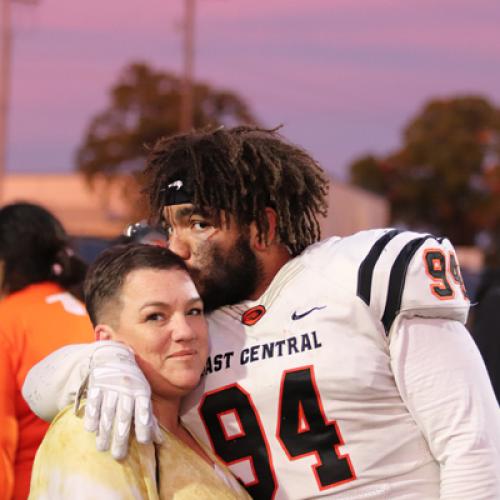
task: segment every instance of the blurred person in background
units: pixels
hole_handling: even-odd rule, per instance
[[[482,273],[475,297],[477,304],[473,311],[473,318],[471,332],[485,362],[495,393],[498,402],[500,403],[500,288],[500,227],[499,232],[486,252],[484,269]]]
[[[49,425],[32,413],[21,394],[21,388],[28,370],[37,362],[55,350],[67,344],[93,341],[92,327],[84,306],[70,291],[77,295],[81,293],[86,266],[73,252],[69,245],[69,238],[60,222],[44,208],[30,203],[15,203],[0,208],[0,500],[24,500],[28,496],[32,464],[37,449]]]

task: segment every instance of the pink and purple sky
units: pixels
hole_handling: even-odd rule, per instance
[[[398,146],[402,128],[430,97],[475,93],[483,95],[500,107],[500,0],[197,0],[195,76],[216,86],[235,90],[247,99],[261,121],[267,126],[284,123],[283,134],[310,151],[332,175],[345,180],[347,166],[352,159],[366,152],[385,153]],[[73,156],[91,116],[106,106],[108,90],[126,63],[140,60],[168,70],[181,71],[181,35],[180,28],[184,0],[87,0],[83,2],[69,2],[62,0],[41,0],[35,7],[13,3],[14,41],[8,165],[8,172],[71,171],[74,167]]]

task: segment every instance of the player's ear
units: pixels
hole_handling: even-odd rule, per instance
[[[103,324],[99,324],[94,328],[95,338],[97,340],[114,340],[115,335],[113,330],[109,325]]]
[[[257,228],[257,224],[253,221],[250,225],[250,241],[253,248],[258,251],[263,251],[267,248],[272,244],[276,242],[277,236],[277,214],[273,208],[267,207],[265,210],[265,214],[267,218],[268,224],[268,228],[267,235],[262,235],[261,240],[259,237]]]

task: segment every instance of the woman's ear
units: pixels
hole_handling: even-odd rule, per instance
[[[115,335],[114,331],[109,325],[103,324],[99,324],[94,328],[95,338],[97,340],[114,340]]]
[[[266,235],[262,235],[262,239],[259,241],[257,226],[255,222],[252,222],[250,226],[250,241],[253,248],[258,251],[265,251],[271,244],[276,242],[277,236],[277,214],[273,208],[267,207],[265,210],[265,214],[267,218],[268,222],[268,230]]]

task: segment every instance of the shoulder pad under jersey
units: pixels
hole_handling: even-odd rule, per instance
[[[457,320],[466,323],[469,307],[469,302],[463,282],[456,254],[452,244],[446,238],[436,238],[432,235],[394,229],[378,229],[360,232],[348,237],[327,240],[311,247],[306,251],[310,260],[314,260],[323,266],[332,265],[332,279],[342,279],[344,287],[354,287],[353,291],[370,309],[382,323],[387,334],[399,313],[409,317],[416,316]]]

